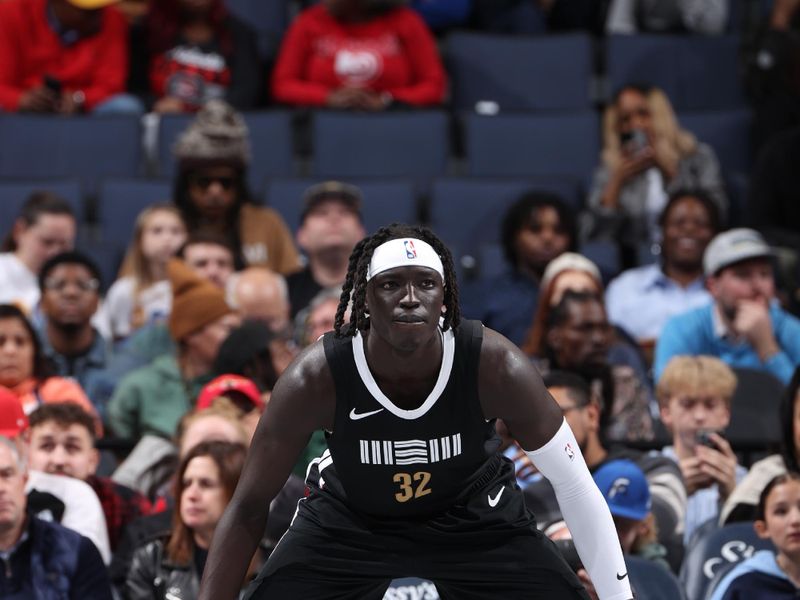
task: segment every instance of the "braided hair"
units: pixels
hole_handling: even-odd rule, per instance
[[[444,296],[443,303],[447,310],[444,314],[443,329],[457,328],[460,322],[460,311],[458,293],[458,288],[452,254],[444,243],[428,228],[421,226],[414,226],[398,223],[392,223],[360,241],[355,247],[350,256],[347,272],[334,322],[334,330],[338,337],[355,336],[357,331],[369,329],[369,318],[366,313],[365,306],[368,269],[374,250],[387,241],[400,238],[414,238],[422,240],[431,245],[442,261],[444,272]],[[348,325],[345,327],[344,316],[351,301],[352,292],[352,309]]]

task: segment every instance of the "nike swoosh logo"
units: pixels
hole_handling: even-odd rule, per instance
[[[351,420],[359,420],[376,414],[384,410],[383,408],[363,413],[356,413],[356,409],[352,409],[349,416]]]
[[[621,581],[621,580],[625,579],[628,575],[628,573],[627,572],[622,575],[621,575],[617,573],[616,575],[617,579]]]
[[[489,506],[493,508],[496,507],[505,489],[505,486],[503,486],[494,498],[490,495],[487,496]]]

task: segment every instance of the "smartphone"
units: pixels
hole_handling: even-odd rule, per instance
[[[57,95],[60,95],[62,90],[62,83],[59,79],[48,74],[44,74],[43,80],[44,86],[53,92]]]
[[[716,450],[719,449],[717,445],[711,437],[712,432],[718,434],[716,435],[722,436],[722,432],[713,430],[700,430],[696,433],[695,440],[698,445],[703,445]]]
[[[649,141],[646,132],[640,129],[635,129],[630,131],[621,133],[620,136],[620,143],[634,155],[640,152],[649,145]]]

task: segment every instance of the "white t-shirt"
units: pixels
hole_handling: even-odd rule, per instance
[[[114,282],[106,296],[103,309],[112,339],[124,338],[131,334],[132,330],[131,323],[135,306],[140,305],[143,312],[143,324],[158,320],[163,320],[168,317],[171,309],[172,295],[170,282],[166,280],[158,282],[139,292],[138,302],[134,297],[135,281],[133,277],[123,277]]]
[[[105,564],[110,564],[111,553],[105,516],[100,502],[94,490],[85,481],[62,475],[54,475],[39,471],[29,470],[26,488],[26,494],[33,489],[52,494],[64,503],[65,507],[61,525],[73,530],[88,538],[94,543],[101,555]]]
[[[0,303],[7,304],[17,304],[28,313],[32,313],[38,304],[40,297],[37,275],[29,270],[27,266],[19,260],[13,252],[0,253]]]

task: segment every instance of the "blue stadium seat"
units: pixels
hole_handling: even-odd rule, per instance
[[[740,79],[739,66],[739,37],[730,35],[716,36],[627,35],[610,36],[607,43],[607,70],[611,92],[628,83],[652,83],[665,91],[676,110],[687,111],[740,108],[745,107],[746,103]]]
[[[171,186],[169,182],[163,181],[135,180],[111,180],[103,182],[99,190],[97,208],[98,225],[100,240],[104,243],[114,245],[124,250],[131,240],[137,215],[146,207],[158,202],[169,202],[171,197]]]
[[[500,227],[503,216],[508,207],[514,203],[522,193],[532,190],[560,193],[568,199],[562,191],[566,184],[528,180],[479,180],[444,178],[434,181],[431,188],[430,205],[430,226],[450,248],[460,266],[468,270],[475,268],[482,246],[500,242]]]
[[[249,169],[249,182],[254,192],[259,193],[266,178],[275,177],[291,177],[293,173],[293,139],[290,113],[285,111],[270,111],[242,113],[249,130],[252,157]],[[158,135],[158,172],[161,177],[172,178],[176,170],[176,164],[172,152],[172,147],[193,118],[188,115],[169,115],[161,118]]]
[[[752,165],[752,159],[750,137],[752,118],[750,110],[740,110],[682,113],[678,115],[678,120],[683,127],[694,134],[699,141],[709,144],[715,151],[725,172],[734,172],[749,173]]]
[[[47,191],[55,193],[70,204],[79,222],[83,220],[83,210],[81,186],[79,181],[70,179],[60,180],[40,180],[36,181],[22,180],[6,180],[0,181],[0,221],[2,228],[0,235],[4,235],[10,229],[19,213],[21,207],[31,194],[36,191]]]
[[[378,228],[394,222],[418,223],[416,198],[413,185],[406,181],[355,181],[364,195],[362,214],[365,228],[368,234],[374,233]],[[302,198],[306,189],[319,180],[274,180],[267,185],[266,203],[280,213],[290,228],[296,230],[299,225],[303,205]]]
[[[743,368],[733,368],[737,378],[737,387],[731,400],[731,421],[725,433],[733,448],[741,447],[760,447],[769,448],[778,446],[781,441],[781,427],[779,419],[781,398],[784,392],[784,384],[773,375],[765,371]]]
[[[595,240],[584,243],[580,247],[580,253],[596,264],[600,271],[604,282],[606,284],[617,275],[621,272],[622,268],[619,246],[616,241],[610,240]]]
[[[141,132],[139,116],[77,116],[66,118],[54,116],[12,115],[0,115],[0,177],[38,178],[76,177],[91,187],[105,177],[134,177],[139,174],[141,153]]]
[[[501,111],[534,111],[545,110],[578,111],[591,109],[589,90],[592,73],[591,39],[585,34],[557,35],[541,37],[519,37],[464,33],[450,35],[446,43],[445,56],[451,78],[453,103],[456,109],[473,109],[478,101],[494,101]]]
[[[436,111],[410,112],[391,112],[383,114],[358,114],[343,112],[323,112],[314,114],[312,129],[312,145],[313,151],[312,172],[313,176],[343,179],[365,177],[391,178],[396,177],[423,179],[443,175],[448,157],[448,117],[444,112]]]
[[[470,175],[484,177],[535,177],[566,178],[582,183],[590,176],[599,159],[599,125],[597,115],[590,112],[567,115],[504,115],[492,116],[466,115],[464,121],[467,167]]]
[[[736,563],[752,555],[754,551],[773,548],[771,541],[762,539],[756,535],[751,522],[741,522],[728,525],[713,531],[701,539],[688,549],[682,563],[679,578],[688,598],[693,600],[705,598],[709,584],[718,570],[730,563]]]
[[[97,266],[100,271],[102,279],[102,292],[107,291],[117,278],[124,254],[126,250],[126,245],[110,241],[102,241],[86,236],[79,236],[76,242],[76,248],[90,257]]]
[[[668,569],[649,560],[636,556],[626,555],[625,560],[633,590],[636,595],[637,600],[685,600],[686,597],[677,578]]]
[[[276,55],[281,38],[288,22],[288,2],[284,0],[225,0],[225,4],[234,15],[255,30],[258,38],[259,53],[262,58],[267,59]]]

